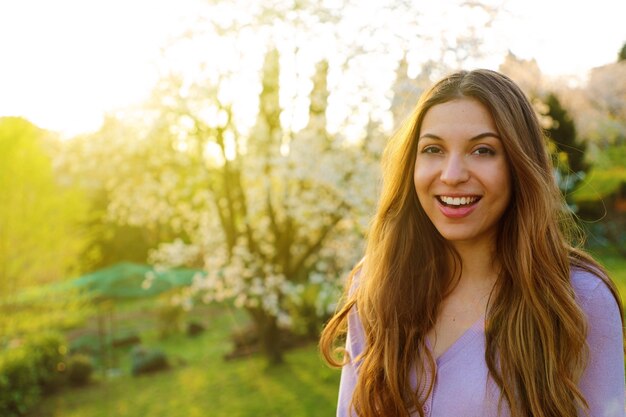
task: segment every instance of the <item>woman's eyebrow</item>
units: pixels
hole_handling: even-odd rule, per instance
[[[487,137],[493,137],[497,139],[501,140],[501,138],[498,134],[491,132],[485,132],[480,134],[479,134],[470,138],[469,141],[473,141],[481,139]],[[435,140],[443,140],[442,138],[434,134],[428,133],[425,134],[420,136],[418,140],[428,138]]]

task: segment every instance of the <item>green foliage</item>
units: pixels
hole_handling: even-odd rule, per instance
[[[626,181],[626,167],[622,166],[616,166],[606,169],[593,169],[573,196],[574,200],[579,201],[599,201],[607,197],[618,190],[619,186]]]
[[[96,335],[83,335],[71,341],[69,348],[71,354],[79,354],[77,353],[92,355],[98,353],[100,350],[100,341]]]
[[[165,354],[162,350],[154,348],[147,348],[140,346],[136,346],[131,353],[132,367],[131,371],[134,376],[150,373],[167,369],[169,366],[167,358]]]
[[[618,62],[625,61],[626,59],[626,42],[625,42],[620,50],[618,54]]]
[[[601,153],[593,167],[583,182],[572,195],[573,200],[577,202],[589,201],[593,202],[602,200],[618,190],[619,186],[626,181],[626,167],[623,162],[626,161],[626,144],[609,147]]]
[[[164,338],[179,332],[183,323],[185,312],[182,306],[177,304],[173,304],[168,302],[163,302],[158,309],[157,314],[160,337]]]
[[[561,104],[557,96],[550,93],[546,99],[546,104],[549,108],[548,115],[552,120],[552,126],[547,131],[550,138],[555,144],[559,152],[566,154],[567,164],[569,169],[574,172],[587,171],[588,165],[585,161],[586,144],[578,139],[575,124],[568,112]]]
[[[75,309],[74,299],[39,299],[36,306],[22,299],[23,293],[43,284],[57,282],[74,273],[79,262],[77,255],[83,250],[87,239],[80,227],[81,221],[85,218],[86,204],[82,194],[73,189],[63,186],[54,175],[50,153],[55,144],[54,139],[47,133],[22,118],[0,118],[0,336],[9,337],[52,327],[55,321],[62,321],[64,314]]]
[[[46,333],[32,335],[27,338],[24,345],[28,356],[35,367],[37,375],[37,383],[45,393],[53,390],[61,384],[62,380],[60,372],[63,369],[65,356],[67,352],[67,347],[64,337],[57,333]]]
[[[0,356],[0,415],[8,417],[15,417],[24,415],[39,401],[41,392],[38,382],[38,375],[36,366],[26,349],[16,348],[3,352]]]
[[[70,357],[67,361],[66,377],[69,383],[74,386],[83,386],[88,384],[94,369],[93,361],[90,356],[82,354],[78,354]]]
[[[20,338],[24,335],[35,334],[53,329],[62,330],[80,325],[84,320],[89,310],[88,306],[72,292],[68,292],[61,297],[48,291],[24,291],[12,300],[2,301],[0,296],[0,346],[14,338]]]
[[[191,320],[193,321],[188,322],[186,328],[186,334],[191,337],[196,337],[206,330],[204,325],[200,322],[195,320]]]
[[[626,257],[626,215],[616,208],[617,197],[624,192],[621,187],[626,188],[626,167],[624,163],[626,159],[626,142],[618,146],[611,146],[599,155],[594,166],[581,185],[575,190],[572,197],[580,209],[578,213],[580,218],[588,223],[584,224],[588,231],[589,240],[588,247],[603,247],[610,246]]]
[[[585,142],[578,140],[575,124],[573,120],[567,111],[561,104],[557,96],[551,93],[545,98],[545,103],[549,109],[547,115],[552,121],[551,127],[547,129],[547,134],[551,141],[553,161],[558,171],[559,186],[565,192],[569,199],[569,193],[574,190],[589,168],[585,160],[585,155],[587,147]]]
[[[154,244],[147,229],[141,227],[112,223],[107,218],[108,194],[102,189],[91,190],[89,201],[90,205],[90,216],[85,225],[90,231],[92,235],[88,245],[80,256],[91,261],[91,269],[95,270],[107,267],[122,262],[144,263],[148,256],[148,252]],[[73,152],[72,148],[68,145],[66,152]]]
[[[141,343],[141,337],[136,331],[126,330],[115,335],[113,338],[111,343],[113,348],[122,347],[127,347],[136,345]]]
[[[32,336],[18,343],[22,345],[5,350],[0,353],[0,415],[9,417],[25,415],[39,400],[41,394],[49,392],[62,383],[62,378],[59,372],[63,366],[66,349],[63,337],[58,334],[47,333],[42,335]]]

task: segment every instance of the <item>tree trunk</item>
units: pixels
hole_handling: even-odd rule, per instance
[[[278,326],[276,317],[272,316],[261,310],[256,310],[251,313],[259,334],[259,339],[263,353],[266,357],[270,366],[280,364],[284,362],[283,351],[282,335]]]

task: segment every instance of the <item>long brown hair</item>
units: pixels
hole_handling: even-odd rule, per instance
[[[434,359],[425,345],[425,335],[434,326],[441,302],[460,275],[460,257],[436,230],[419,203],[412,180],[416,162],[417,140],[425,114],[433,106],[463,97],[476,99],[490,111],[503,142],[512,176],[511,200],[500,222],[495,253],[502,268],[489,304],[485,327],[486,341],[485,359],[491,376],[501,389],[501,402],[510,406],[512,417],[575,417],[578,407],[587,408],[587,404],[576,384],[586,366],[586,318],[578,304],[570,281],[570,268],[583,268],[599,276],[611,289],[621,312],[622,308],[616,288],[600,265],[572,244],[578,231],[555,182],[543,132],[531,104],[517,85],[504,75],[488,70],[455,73],[441,80],[422,96],[413,114],[387,146],[383,159],[383,185],[378,207],[369,232],[365,259],[354,271],[361,276],[355,290],[345,295],[345,302],[325,327],[320,342],[321,352],[330,365],[340,366],[348,359],[335,357],[337,344],[345,333],[348,313],[356,308],[364,330],[366,347],[358,359],[358,380],[352,396],[352,406],[359,417],[423,415],[422,406],[433,388],[419,377],[434,370]],[[418,374],[417,387],[411,385],[411,372]]]

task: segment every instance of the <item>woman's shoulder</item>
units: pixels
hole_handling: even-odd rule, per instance
[[[605,281],[601,276],[602,271],[594,271],[594,268],[585,269],[578,267],[573,267],[570,274],[571,283],[578,301],[583,309],[589,313],[605,309],[608,307],[615,306],[617,311],[617,305],[613,293]]]
[[[363,279],[362,277],[363,273],[363,269],[365,258],[364,256],[353,268],[348,276],[347,283],[346,282],[348,292],[348,296],[353,296],[357,289],[360,285]]]

